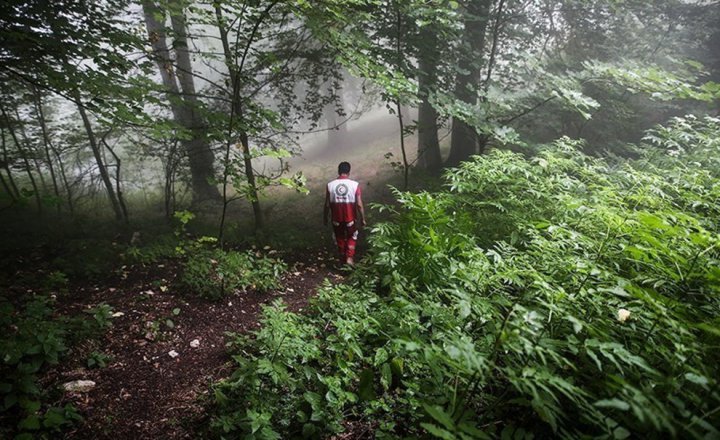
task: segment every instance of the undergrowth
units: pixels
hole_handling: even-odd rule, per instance
[[[44,390],[39,383],[39,377],[48,365],[57,364],[75,343],[100,336],[111,324],[112,309],[107,304],[101,304],[79,316],[69,317],[55,317],[53,309],[53,301],[45,296],[38,296],[25,301],[23,306],[16,306],[3,296],[0,296],[0,327],[3,331],[0,337],[0,352],[3,356],[0,365],[0,421],[0,436],[11,438],[14,433],[16,439],[53,438],[58,436],[62,430],[71,426],[81,418],[72,405],[56,406],[57,397],[52,390]]]
[[[287,269],[286,264],[281,260],[272,258],[250,250],[243,252],[228,250],[217,247],[217,238],[204,236],[194,240],[186,238],[185,227],[194,218],[194,214],[184,211],[175,213],[175,218],[179,221],[180,225],[175,234],[180,240],[175,252],[183,259],[183,271],[180,282],[194,293],[209,299],[219,299],[225,296],[242,291],[254,290],[261,292],[280,287],[280,278]]]
[[[237,369],[231,377],[214,385],[214,433],[222,438],[322,438],[343,431],[347,422],[371,425],[377,438],[437,437],[447,439],[562,437],[569,438],[717,438],[720,434],[720,350],[720,231],[719,120],[686,117],[649,132],[646,143],[636,148],[640,160],[605,160],[582,155],[579,143],[564,137],[531,158],[496,150],[446,173],[446,190],[430,193],[397,192],[398,206],[381,208],[392,212],[392,221],[377,225],[371,233],[372,257],[345,286],[324,285],[309,314],[289,313],[280,302],[265,309],[261,327],[252,338],[233,336],[232,341]]]
[[[210,299],[218,299],[237,292],[251,290],[262,292],[280,287],[280,278],[287,268],[284,262],[257,254],[251,251],[241,252],[218,249],[200,249],[188,256],[185,262],[181,282],[193,292]]]

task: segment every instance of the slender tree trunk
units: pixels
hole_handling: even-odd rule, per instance
[[[114,189],[106,166],[102,158],[102,153],[98,144],[96,136],[88,116],[81,102],[79,93],[76,88],[73,92],[75,103],[82,119],[91,148],[92,152],[97,164],[99,173],[111,203],[112,208],[115,215],[116,220],[123,220],[123,212]]]
[[[254,171],[252,167],[251,154],[249,148],[249,139],[247,133],[244,131],[240,133],[240,138],[243,155],[244,168],[246,177],[250,188],[250,195],[256,230],[260,230],[264,229],[264,219],[259,200],[259,192],[258,190]]]
[[[418,77],[419,81],[419,93],[421,100],[418,110],[418,147],[416,163],[419,168],[431,171],[439,170],[442,165],[437,125],[438,113],[429,101],[430,92],[435,85],[437,74],[437,61],[439,56],[437,36],[433,30],[427,26],[421,33],[421,41],[425,46],[421,48],[418,61],[419,67]]]
[[[158,20],[157,16],[165,17],[167,12],[151,0],[144,0],[142,4],[148,36],[154,52],[154,57],[166,91],[174,119],[181,126],[190,132],[191,138],[182,142],[189,160],[191,175],[191,185],[193,189],[193,205],[208,200],[216,200],[220,197],[217,187],[209,182],[214,176],[213,155],[205,134],[206,128],[197,110],[197,100],[192,73],[192,67],[188,51],[185,21],[182,15],[171,19],[176,34],[175,43],[176,54],[179,68],[175,69],[166,40],[165,23]],[[182,91],[178,83],[178,78],[183,86]]]
[[[73,102],[76,106],[81,117],[88,139],[100,176],[113,210],[116,220],[123,220],[122,211],[116,195],[105,164],[102,157],[102,152],[98,144],[96,136],[90,120],[83,105],[79,89],[76,87],[70,90]],[[64,70],[69,73],[69,62],[65,54],[60,54],[62,58]],[[94,175],[91,174],[92,189],[94,190]]]
[[[57,178],[55,173],[52,159],[50,155],[50,150],[58,163],[57,164],[65,191],[68,207],[71,215],[74,215],[74,206],[72,196],[72,191],[65,172],[65,167],[61,155],[50,139],[49,132],[42,104],[42,98],[35,87],[34,92],[39,119],[41,126],[44,141],[46,157],[52,178],[56,196],[60,198],[59,186],[57,182]]]
[[[16,198],[15,197],[2,174],[1,172],[0,175],[0,183],[1,183],[4,190],[9,196],[11,199],[11,203],[15,203],[16,202]]]
[[[408,189],[409,167],[410,166],[408,162],[405,144],[405,132],[402,107],[399,97],[395,102],[400,131],[400,143],[403,162],[404,191]],[[402,27],[402,16],[398,7],[396,11],[396,23],[397,27],[396,44],[396,48],[397,64],[398,70],[402,70],[402,51],[401,47]]]
[[[25,147],[25,151],[31,156],[40,181],[40,185],[43,191],[43,194],[47,193],[47,185],[44,176],[42,172],[42,168],[38,159],[36,150],[33,148],[29,138],[28,137],[25,128],[25,124],[22,120],[19,113],[17,106],[14,106],[15,119],[17,123],[18,128]]]
[[[406,149],[405,142],[405,132],[403,116],[401,105],[398,99],[395,104],[398,117],[399,124],[400,130],[400,141],[401,151],[403,162],[403,171],[404,185],[403,189],[406,190],[408,189],[409,179],[409,171],[410,165],[408,162]]]
[[[12,195],[15,200],[19,199],[21,195],[15,182],[10,169],[9,162],[9,157],[7,151],[4,129],[0,129],[3,158],[2,163],[2,168],[5,169],[8,176],[8,182],[12,191]]]
[[[60,174],[65,189],[68,205],[71,215],[74,215],[74,205],[72,197],[72,190],[67,178],[65,171],[65,167],[61,156],[59,152],[51,142],[49,145],[57,161]]]
[[[337,127],[336,133],[339,137],[343,137],[344,142],[344,136],[346,136],[348,131],[348,118],[346,110],[347,110],[346,104],[344,96],[344,91],[343,87],[339,87],[334,89],[334,93],[336,97],[338,106],[342,111],[345,116],[343,116],[343,119]],[[337,111],[335,114],[337,115]]]
[[[115,161],[115,190],[117,199],[122,213],[123,221],[127,224],[129,220],[129,216],[126,204],[124,200],[123,194],[121,188],[121,160],[119,157],[110,146],[104,138],[111,132],[107,132],[100,140],[105,147],[111,154]],[[143,191],[145,187],[144,182],[142,185]]]
[[[175,212],[177,208],[177,199],[176,178],[176,174],[172,174],[171,187],[171,214]],[[174,173],[176,172],[175,170]]]
[[[456,80],[455,89],[455,98],[474,106],[477,102],[477,95],[476,90],[480,81],[486,30],[488,22],[489,13],[492,0],[471,0],[467,6],[465,13],[463,42],[464,50],[459,62],[459,73]],[[450,154],[446,163],[447,166],[456,166],[462,161],[466,160],[478,150],[479,139],[476,130],[465,122],[457,118],[453,118]]]
[[[332,84],[327,84],[324,88],[328,94],[327,96],[332,98],[332,101],[325,106],[323,110],[324,118],[326,122],[328,131],[327,134],[328,144],[331,148],[344,149],[349,146],[346,139],[347,133],[347,121],[340,120],[337,112],[338,107],[344,111],[344,101],[342,88],[337,88]]]
[[[326,105],[323,109],[323,115],[326,122],[327,136],[327,143],[330,148],[337,149],[342,149],[345,147],[344,142],[344,137],[340,135],[340,127],[343,127],[343,131],[346,131],[344,124],[338,126],[337,116],[335,105],[331,102]]]
[[[165,174],[164,195],[164,201],[165,215],[166,219],[170,219],[172,215],[171,208],[171,201],[172,193],[171,195],[173,174],[172,173],[168,166],[166,166]]]
[[[38,187],[32,172],[32,168],[27,157],[27,154],[19,140],[12,126],[12,122],[4,107],[5,106],[0,106],[0,110],[5,119],[8,130],[22,158],[25,165],[25,169],[33,189],[39,214],[42,214],[42,204]]]
[[[243,109],[240,97],[240,76],[242,72],[243,63],[248,52],[253,39],[262,18],[259,19],[249,39],[240,65],[238,66],[235,58],[233,58],[228,39],[228,33],[225,27],[221,8],[217,4],[215,9],[218,27],[223,48],[226,65],[230,74],[233,96],[232,103],[233,109],[228,130],[228,143],[226,153],[229,153],[233,131],[233,113],[240,125],[243,126]],[[252,159],[249,147],[249,138],[247,132],[243,130],[239,132],[240,145],[243,156],[244,173],[248,183],[256,230],[262,230],[264,226],[264,219],[259,200],[259,193],[254,171],[252,167]],[[228,203],[226,194],[228,177],[227,162],[225,166],[223,186],[223,195],[224,205],[221,219],[220,232],[220,241],[222,241],[226,212]],[[229,160],[229,154],[226,154],[226,161]]]
[[[51,177],[54,193],[57,199],[57,207],[59,213],[61,206],[60,202],[61,198],[58,183],[50,153],[50,147],[51,143],[42,106],[42,99],[37,89],[33,87],[33,95],[39,123],[40,124],[43,140],[45,157]]]
[[[174,186],[175,174],[177,166],[177,160],[176,156],[177,150],[177,141],[174,141],[165,162],[165,173],[164,196],[165,213],[168,220],[170,219],[174,211]]]
[[[17,199],[9,186],[1,172],[0,175],[0,182],[5,192],[7,193],[11,200],[11,204],[14,204],[17,200]]]
[[[485,102],[489,88],[495,62],[500,36],[501,28],[503,17],[503,8],[505,4],[505,0],[498,0],[496,11],[494,25],[492,31],[492,42],[488,60],[486,76],[483,82],[483,95],[481,99]],[[485,134],[478,136],[478,154],[484,154],[489,139],[489,135]]]

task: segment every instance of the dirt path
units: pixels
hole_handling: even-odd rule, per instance
[[[147,267],[138,266],[125,269],[112,286],[89,287],[62,301],[59,307],[63,312],[72,312],[104,302],[112,306],[117,315],[110,330],[100,342],[83,344],[75,349],[68,360],[44,379],[49,383],[61,383],[77,380],[93,380],[97,387],[85,394],[66,394],[65,399],[79,410],[85,420],[66,436],[72,439],[134,438],[164,439],[197,438],[194,430],[203,418],[203,398],[208,393],[209,385],[231,373],[232,365],[225,347],[225,332],[246,332],[257,328],[261,306],[281,297],[293,311],[301,311],[322,281],[327,278],[334,282],[342,281],[342,273],[331,269],[335,258],[324,251],[301,256],[288,256],[290,270],[283,280],[283,290],[261,294],[253,292],[229,297],[219,302],[212,302],[186,295],[180,295],[175,291],[177,268],[173,262]],[[101,352],[111,357],[106,367],[88,370],[86,363],[91,352]]]

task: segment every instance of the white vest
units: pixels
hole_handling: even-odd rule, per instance
[[[330,199],[330,203],[337,204],[351,204],[356,203],[356,195],[359,183],[358,182],[347,178],[336,179],[328,183],[327,188]]]

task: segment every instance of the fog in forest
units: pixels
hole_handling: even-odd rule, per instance
[[[415,439],[720,439],[720,28],[720,0],[53,0],[5,0],[0,15],[0,438],[17,439]]]
[[[549,142],[561,135],[584,139],[588,149],[602,151],[641,141],[645,131],[703,100],[686,81],[713,76],[717,58],[712,27],[693,26],[703,13],[710,24],[714,2],[614,5],[610,3],[504,2],[463,5],[452,2],[437,11],[398,4],[394,20],[379,6],[367,16],[379,15],[364,28],[346,24],[357,41],[339,43],[313,27],[335,25],[315,20],[315,7],[269,6],[267,13],[258,5],[167,4],[110,2],[98,4],[87,16],[108,17],[107,27],[85,28],[83,10],[68,10],[67,18],[56,23],[42,12],[15,5],[3,25],[13,30],[14,20],[26,13],[36,21],[39,34],[72,30],[61,42],[69,45],[86,35],[98,35],[96,56],[71,47],[52,75],[66,75],[79,86],[65,93],[38,75],[10,69],[8,80],[31,86],[6,109],[9,125],[4,133],[6,167],[38,200],[43,192],[49,197],[97,206],[107,191],[116,216],[122,217],[122,197],[156,198],[164,191],[165,204],[182,193],[183,204],[217,197],[221,179],[224,193],[238,194],[235,187],[251,177],[241,164],[243,132],[258,176],[275,182],[303,171],[316,189],[331,176],[332,164],[343,158],[370,159],[366,180],[389,178],[437,170],[492,147],[523,148],[533,142]],[[4,51],[9,64],[25,56],[22,37]],[[12,175],[4,186],[11,204],[23,198]],[[286,151],[293,157],[267,158],[261,151]],[[39,123],[38,103],[26,99],[38,95],[45,113]],[[670,103],[673,92],[686,101],[680,106]],[[263,192],[255,183],[249,182],[251,194]],[[88,136],[96,138],[95,145],[82,146]],[[89,81],[86,97],[80,86]],[[82,118],[77,108],[89,109]],[[352,58],[353,51],[365,58]]]

